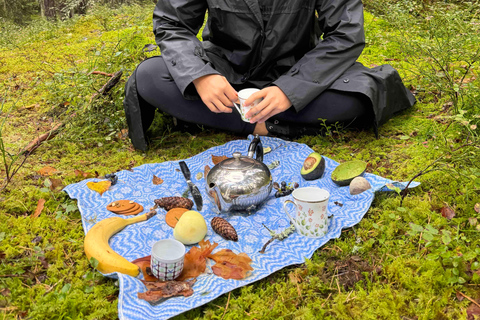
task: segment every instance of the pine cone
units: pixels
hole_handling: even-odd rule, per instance
[[[189,210],[193,207],[193,201],[187,198],[181,197],[163,197],[165,198],[155,199],[154,201],[156,205],[168,211],[173,208],[185,208]]]
[[[214,231],[227,240],[239,241],[238,240],[238,236],[235,229],[234,228],[231,224],[224,219],[219,217],[214,217],[211,221],[211,226]]]

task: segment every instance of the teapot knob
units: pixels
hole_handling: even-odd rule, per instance
[[[233,154],[233,158],[238,159],[243,155],[239,152],[234,152]]]

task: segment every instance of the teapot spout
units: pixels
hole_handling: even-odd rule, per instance
[[[219,187],[214,183],[210,183],[208,186],[208,193],[213,200],[213,202],[215,205],[216,210],[219,214],[222,210],[222,203],[221,199],[222,199],[221,193]]]

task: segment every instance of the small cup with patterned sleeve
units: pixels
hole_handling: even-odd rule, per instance
[[[182,243],[174,239],[165,239],[156,242],[152,247],[151,258],[151,270],[153,275],[158,279],[162,281],[174,280],[181,274],[184,265],[185,247]]]

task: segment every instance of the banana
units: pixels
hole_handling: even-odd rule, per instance
[[[99,262],[97,268],[98,271],[105,273],[120,272],[134,277],[139,274],[139,270],[138,266],[130,262],[112,249],[109,244],[109,239],[115,234],[131,224],[147,220],[155,215],[157,211],[153,210],[145,214],[132,218],[127,219],[119,217],[115,217],[107,218],[95,224],[86,234],[84,242],[84,250],[89,262],[92,256]]]

